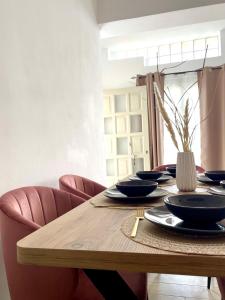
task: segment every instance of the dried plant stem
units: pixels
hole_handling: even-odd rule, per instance
[[[187,98],[185,106],[183,120],[184,120],[183,133],[183,147],[184,151],[188,152],[189,150],[190,152],[190,144],[189,127],[189,98]]]
[[[161,73],[162,73],[166,70],[176,68],[184,64],[185,63],[187,62],[185,61],[183,61],[175,65],[168,67],[163,68],[160,72]]]
[[[195,131],[198,125],[205,121],[208,117],[212,109],[212,107],[206,116],[201,120],[199,124],[196,124],[190,133],[190,123],[194,112],[200,99],[202,84],[199,88],[199,95],[197,101],[190,105],[190,101],[188,97],[186,100],[184,110],[179,108],[182,100],[188,92],[198,81],[194,82],[189,86],[185,90],[179,99],[177,103],[174,101],[172,96],[168,87],[167,86],[167,90],[164,88],[161,77],[163,71],[168,69],[177,67],[186,62],[182,62],[172,67],[164,68],[160,71],[158,62],[159,60],[157,52],[157,71],[159,75],[158,85],[154,81],[154,89],[156,98],[157,106],[163,118],[172,140],[177,150],[179,151],[179,146],[175,132],[176,132],[178,137],[181,142],[182,148],[185,153],[191,151],[191,148]],[[201,76],[203,76],[208,48],[208,45],[207,45],[203,62],[202,72]],[[166,105],[169,108],[174,118],[170,118],[166,109]],[[166,99],[163,99],[162,90]]]
[[[190,111],[190,118],[191,118],[200,100],[202,89],[202,83],[199,88],[199,95],[197,100],[194,106],[193,105],[193,109],[191,113]],[[206,61],[208,49],[208,44],[206,47],[204,58],[202,67],[201,80],[202,82],[203,78],[204,72]]]
[[[165,99],[164,101],[170,108],[175,120],[175,122],[173,122],[170,118],[170,120],[176,129],[178,134],[181,141],[182,147],[184,143],[183,141],[183,137],[182,133],[183,129],[183,118],[181,114],[178,109],[178,108],[172,99],[172,97],[169,88],[168,89],[167,100],[170,102],[168,103]],[[172,104],[172,108],[171,106]],[[162,99],[162,96],[161,97]]]
[[[157,85],[156,84],[154,85],[155,91],[155,95],[156,93],[157,102],[156,100],[160,113],[161,113],[164,120],[167,128],[170,134],[172,140],[174,144],[178,151],[179,151],[179,147],[177,142],[175,133],[169,117],[167,112],[165,108],[164,107],[163,101],[162,99]]]
[[[159,81],[160,89],[159,88],[158,86],[158,91],[161,97],[161,99],[163,98],[160,92],[162,89],[167,99],[172,106],[172,111],[175,117],[175,124],[178,124],[182,122],[182,116],[179,111],[177,106],[175,104],[171,96],[170,95],[170,91],[168,87],[168,94],[167,92],[163,87],[161,80],[161,76],[159,76]],[[179,119],[178,121],[177,116],[177,114]],[[157,66],[157,71],[158,69],[158,64]],[[156,81],[155,84],[157,84]],[[175,109],[175,113],[174,111]]]
[[[190,85],[183,93],[179,100],[177,105],[179,105],[179,104],[182,100],[185,95],[194,85],[198,83],[198,81],[196,81]]]

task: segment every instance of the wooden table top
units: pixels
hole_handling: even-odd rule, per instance
[[[125,236],[120,229],[124,219],[135,211],[124,209],[102,208],[95,208],[88,201],[26,237],[17,243],[17,254],[19,263],[43,266],[50,266],[117,270],[121,270],[173,274],[180,274],[210,276],[225,276],[225,256],[190,255],[164,251],[146,246],[135,242]],[[171,191],[175,192],[175,187],[167,187]],[[104,197],[102,193],[95,197]]]

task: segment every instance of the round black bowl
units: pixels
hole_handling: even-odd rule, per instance
[[[225,189],[225,180],[221,180],[223,181],[220,181],[220,185]]]
[[[215,181],[218,181],[225,180],[225,170],[219,170],[215,171],[206,171],[205,174],[207,177]]]
[[[172,174],[176,174],[176,165],[172,166],[166,167],[166,170]]]
[[[156,180],[162,176],[163,174],[162,172],[156,171],[138,171],[136,174],[138,177],[144,180]]]
[[[151,181],[139,180],[135,180],[137,181],[126,181],[120,182],[116,184],[116,188],[122,193],[130,197],[143,196],[145,196],[149,194],[155,190],[157,188],[158,184],[157,182]]]
[[[176,178],[176,165],[172,166],[166,167],[166,169],[169,173],[169,175],[170,175],[175,178]]]
[[[198,224],[210,224],[218,222],[225,218],[225,197],[213,195],[204,195],[191,194],[187,195],[181,195],[171,196],[164,199],[165,204],[170,212],[187,223]]]

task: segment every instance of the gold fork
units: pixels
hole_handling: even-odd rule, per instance
[[[138,225],[140,220],[144,219],[144,209],[142,208],[138,209],[137,210],[136,219],[134,225],[132,229],[131,236],[131,237],[135,237],[137,233]]]

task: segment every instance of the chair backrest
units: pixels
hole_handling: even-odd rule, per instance
[[[0,198],[0,228],[4,259],[11,298],[13,300],[61,300],[59,299],[71,300],[78,283],[78,270],[74,269],[39,267],[27,266],[21,265],[17,263],[16,246],[17,241],[72,209],[84,202],[84,200],[68,193],[54,189],[45,187],[25,187],[8,192]]]
[[[177,166],[174,164],[164,164],[166,165],[161,165],[154,168],[153,170],[156,171],[166,171],[167,166],[168,167]],[[196,171],[199,173],[203,173],[205,172],[204,168],[200,167],[201,166],[196,166]]]
[[[60,189],[69,192],[82,198],[86,200],[91,199],[89,198],[93,197],[101,192],[107,188],[103,186],[94,181],[91,180],[77,175],[63,175],[63,176],[59,178],[59,185]]]
[[[74,208],[83,202],[83,199],[56,189],[45,187],[25,187],[10,191],[3,195],[0,199],[0,207],[3,206],[5,212],[11,212],[16,213],[20,215],[25,219],[33,222],[40,226],[42,226],[48,223],[72,209]]]

